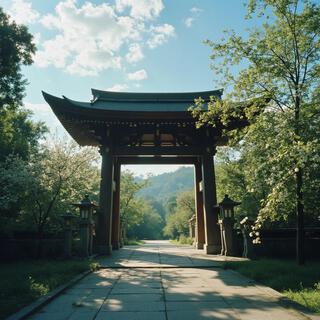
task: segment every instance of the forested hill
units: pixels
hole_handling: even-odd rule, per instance
[[[194,171],[193,167],[182,167],[175,171],[155,176],[150,177],[148,186],[142,189],[138,194],[144,198],[150,198],[150,197],[162,202],[175,195],[183,191],[192,189],[194,186]]]

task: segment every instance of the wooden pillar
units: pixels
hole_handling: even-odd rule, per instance
[[[121,170],[121,166],[118,160],[117,159],[114,163],[114,180],[113,201],[113,206],[112,227],[112,248],[117,251],[120,247],[120,182]]]
[[[219,209],[217,205],[216,186],[214,168],[214,153],[209,149],[207,149],[202,158],[202,166],[203,186],[204,208],[205,239],[204,249],[207,254],[219,254],[221,250],[220,229],[218,223],[218,215]]]
[[[196,219],[196,233],[195,238],[196,242],[195,244],[197,249],[203,249],[205,242],[204,218],[203,201],[203,194],[201,189],[200,191],[200,184],[202,184],[202,180],[201,161],[199,160],[195,165],[194,175],[195,191],[195,197]]]
[[[110,255],[112,252],[111,238],[112,222],[112,211],[113,189],[113,161],[111,152],[110,147],[104,146],[100,146],[100,153],[102,157],[101,171],[100,194],[98,219],[97,234],[98,246],[98,250],[100,254],[105,254]]]

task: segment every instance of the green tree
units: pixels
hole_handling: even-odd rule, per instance
[[[177,205],[174,213],[170,214],[166,217],[166,225],[164,229],[164,235],[176,239],[183,235],[189,237],[189,220],[195,213],[195,206],[194,191],[186,191],[179,194],[176,201]]]
[[[264,197],[260,194],[264,192],[261,190],[264,186],[263,180],[256,177],[251,181],[252,173],[252,167],[246,162],[248,155],[248,153],[241,152],[241,157],[236,159],[234,155],[235,149],[230,150],[230,148],[220,148],[217,154],[216,161],[216,180],[218,201],[222,201],[226,193],[234,200],[241,200],[241,205],[237,207],[235,212],[236,216],[239,215],[238,220],[242,219],[243,216],[248,216],[252,220],[256,219],[260,206],[260,200]],[[254,184],[255,189],[252,188]]]
[[[40,240],[46,231],[51,231],[60,226],[60,215],[67,210],[73,210],[72,204],[81,200],[86,193],[97,196],[99,180],[99,171],[95,163],[98,158],[97,152],[91,148],[79,148],[74,141],[66,141],[56,140],[51,143],[49,142],[43,147],[40,152],[34,155],[28,165],[28,170],[30,177],[27,188],[25,205],[23,207],[24,211],[21,218],[22,222],[30,226],[31,221],[38,235]]]
[[[33,62],[32,59],[36,49],[33,42],[33,37],[28,31],[27,27],[22,25],[17,25],[0,7],[0,151],[0,161],[4,161],[5,157],[10,154],[14,154],[18,155],[24,159],[28,158],[33,149],[37,146],[39,138],[47,131],[42,123],[33,123],[30,119],[30,113],[22,109],[22,100],[25,94],[25,87],[27,83],[21,72],[21,66],[25,65],[29,65]]]
[[[159,213],[152,205],[152,204],[147,201],[143,201],[140,209],[142,213],[142,218],[139,224],[137,224],[131,228],[128,232],[128,236],[133,238],[144,239],[161,239],[162,237],[163,219]]]
[[[17,156],[12,155],[7,157],[5,161],[0,162],[0,234],[3,236],[10,237],[16,226],[21,207],[26,199],[26,191],[30,181],[30,175],[28,171],[26,162]]]
[[[27,27],[23,25],[18,25],[13,21],[9,17],[0,6],[0,109],[7,107],[13,107],[22,104],[22,100],[24,96],[26,81],[23,77],[21,70],[21,65],[30,65],[33,61],[32,59],[35,52],[36,48],[33,42],[32,43],[33,37],[28,31]]]
[[[78,202],[87,193],[97,200],[99,188],[99,170],[95,163],[98,159],[97,152],[91,148],[79,148],[75,142],[54,140],[46,142],[38,152],[32,155],[30,160],[24,160],[16,156],[11,155],[4,162],[0,162],[0,204],[1,220],[7,222],[1,225],[1,233],[8,235],[13,231],[20,229],[25,230],[35,231],[40,239],[48,232],[55,232],[61,230],[61,215],[68,210],[74,210],[72,203]]]
[[[121,220],[124,239],[126,242],[128,230],[132,229],[134,226],[138,225],[142,222],[143,218],[143,209],[144,202],[141,198],[137,196],[138,192],[147,184],[146,180],[141,181],[137,181],[134,176],[132,172],[128,171],[124,171],[121,175],[120,196],[120,214]]]
[[[154,197],[148,196],[149,197],[144,197],[146,201],[150,204],[152,208],[158,212],[161,217],[164,217],[165,215],[165,209],[162,202],[158,200]],[[149,180],[148,185],[150,185],[152,183],[149,179],[148,182]]]
[[[25,110],[17,109],[4,108],[0,110],[0,161],[4,161],[9,154],[17,155],[25,160],[29,158],[32,153],[36,152],[39,140],[47,131],[46,127],[41,123],[34,123],[30,118],[31,113]]]
[[[167,216],[174,212],[175,209],[177,205],[177,195],[172,195],[172,196],[168,198],[164,204],[165,215]]]
[[[307,0],[250,0],[248,6],[248,19],[256,15],[265,20],[261,29],[254,29],[245,37],[239,36],[233,31],[229,32],[226,39],[219,42],[206,41],[212,50],[213,69],[222,75],[226,82],[232,85],[232,99],[249,101],[244,109],[233,103],[212,100],[209,104],[209,112],[203,115],[199,110],[204,101],[198,100],[194,114],[199,117],[200,123],[214,124],[217,118],[227,129],[234,117],[245,118],[251,122],[256,118],[255,124],[243,130],[241,138],[253,148],[264,150],[264,158],[254,170],[257,176],[263,171],[268,172],[266,196],[263,200],[257,220],[257,226],[270,217],[279,219],[278,209],[282,207],[285,200],[290,207],[290,198],[295,207],[297,223],[297,260],[300,264],[304,263],[303,243],[304,210],[305,197],[303,191],[307,187],[306,182],[311,167],[319,167],[319,158],[320,148],[317,136],[319,121],[320,33],[320,5]],[[271,100],[267,109],[261,113],[261,100],[256,97],[267,97]],[[241,68],[240,72],[235,72],[234,66]],[[238,136],[235,129],[230,135]],[[222,59],[222,65],[217,62]]]

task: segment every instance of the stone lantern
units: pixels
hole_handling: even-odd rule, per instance
[[[189,237],[193,239],[195,239],[196,233],[196,216],[194,215],[188,220],[189,224]]]
[[[85,257],[92,254],[93,232],[93,222],[92,217],[93,213],[93,209],[98,207],[90,200],[89,195],[85,195],[84,199],[79,202],[79,203],[73,205],[79,208],[80,212],[80,235],[81,251],[81,255]]]
[[[236,254],[235,249],[234,232],[233,227],[235,222],[234,217],[234,210],[235,206],[241,205],[241,202],[237,202],[230,199],[228,195],[225,195],[224,199],[219,203],[220,211],[220,217],[219,221],[221,234],[221,242],[222,246],[221,255],[227,255],[231,256]]]
[[[74,218],[74,217],[68,210],[62,217],[64,221],[64,257],[66,258],[70,258],[72,254],[72,221]]]

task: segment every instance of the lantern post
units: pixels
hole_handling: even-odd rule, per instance
[[[235,206],[241,205],[241,202],[237,202],[230,199],[228,195],[225,195],[224,199],[219,203],[220,211],[220,217],[219,221],[221,234],[221,240],[222,246],[221,255],[235,255],[234,232],[233,228],[235,223],[234,216],[234,210]]]
[[[80,223],[79,221],[80,229],[80,234],[81,252],[81,256],[86,257],[92,254],[92,250],[93,226],[93,222],[92,217],[93,213],[93,209],[97,207],[90,199],[88,195],[85,195],[84,199],[79,202],[79,203],[73,205],[79,208],[80,214]]]
[[[70,258],[72,255],[72,221],[74,218],[74,217],[68,210],[62,217],[64,221],[64,257],[66,258]]]

